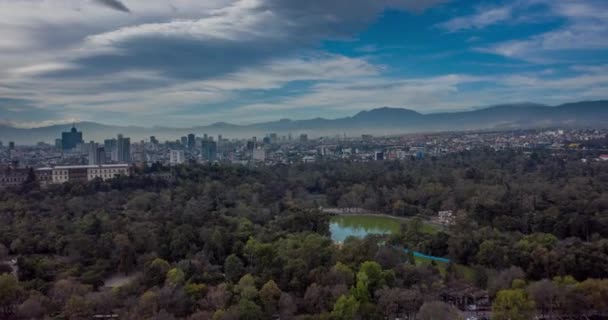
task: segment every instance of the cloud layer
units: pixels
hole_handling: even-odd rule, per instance
[[[473,5],[468,12],[460,14],[452,7],[458,4],[440,0],[206,0],[61,0],[0,0],[0,111],[10,121],[24,126],[77,119],[124,124],[167,124],[180,126],[204,124],[216,121],[248,122],[264,119],[342,116],[357,111],[383,105],[410,107],[426,113],[510,101],[535,100],[548,103],[581,98],[601,98],[608,83],[597,69],[608,62],[564,62],[574,57],[570,51],[590,52],[608,49],[608,27],[605,1],[572,1],[554,2],[539,0]],[[539,18],[547,27],[512,38],[501,36],[494,42],[488,30],[540,25]],[[480,60],[478,54],[504,71],[487,74],[472,67]],[[453,56],[472,66],[470,70],[448,67]],[[457,43],[460,47],[436,49],[437,39]],[[374,27],[395,14],[401,24]],[[523,70],[507,70],[509,62],[526,65]],[[370,27],[382,28],[376,35],[364,36]],[[380,43],[389,35],[400,43]],[[445,66],[443,70],[433,68],[433,59]],[[329,44],[340,44],[353,50],[335,49]],[[407,19],[425,22],[408,26]],[[420,61],[428,64],[429,68],[421,68]]]

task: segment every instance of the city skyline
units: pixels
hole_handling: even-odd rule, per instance
[[[408,108],[423,113],[469,109],[474,107],[528,101],[553,105],[572,101],[605,99],[608,91],[608,18],[608,3],[601,1],[586,0],[576,1],[412,1],[408,0],[307,2],[265,0],[169,1],[126,0],[122,1],[4,1],[0,2],[3,27],[0,31],[0,103],[1,123],[23,127],[32,127],[77,121],[91,121],[119,125],[187,127],[205,125],[220,121],[243,124],[282,119],[337,118],[383,106]]]

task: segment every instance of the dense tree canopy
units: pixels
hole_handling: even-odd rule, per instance
[[[441,291],[455,281],[464,281],[491,292],[496,319],[515,319],[513,315],[564,312],[607,312],[608,283],[601,278],[608,278],[608,163],[580,163],[576,154],[498,152],[482,149],[436,158],[360,163],[343,161],[256,168],[224,165],[192,165],[154,170],[171,170],[177,179],[169,183],[143,174],[84,184],[72,183],[41,189],[34,184],[0,193],[0,266],[7,257],[17,258],[18,280],[0,267],[0,313],[7,317],[30,318],[53,314],[76,320],[98,314],[119,313],[122,318],[257,319],[314,315],[323,319],[379,319],[397,316],[428,319],[438,313],[459,316],[455,308],[436,302]],[[358,208],[409,218],[399,232],[387,237],[350,238],[338,246],[329,237],[329,216],[318,207]],[[427,233],[423,225],[440,210],[452,210],[457,216],[454,226]],[[398,246],[451,259],[453,263],[445,267],[418,261],[397,248]],[[513,288],[514,280],[526,281]],[[108,283],[119,288],[107,291]]]

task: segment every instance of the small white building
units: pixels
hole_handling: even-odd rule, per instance
[[[314,156],[304,156],[302,159],[303,162],[306,163],[313,163],[317,160],[316,159]]]
[[[446,210],[444,211],[439,211],[438,214],[438,222],[443,225],[446,226],[452,225],[454,224],[456,220],[456,216],[452,210]]]
[[[170,153],[170,165],[176,165],[183,164],[185,161],[185,152],[182,150],[171,150]]]

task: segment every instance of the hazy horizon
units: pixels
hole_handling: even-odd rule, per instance
[[[36,126],[32,126],[22,123],[14,123],[10,121],[4,121],[0,120],[0,125],[6,126],[19,129],[32,129],[56,126],[63,126],[70,127],[74,124],[85,123],[93,123],[106,126],[123,127],[134,127],[154,129],[155,128],[187,129],[199,127],[206,127],[221,124],[225,124],[239,126],[248,126],[263,123],[285,121],[303,121],[319,119],[328,120],[336,120],[353,117],[364,112],[368,112],[380,109],[397,109],[413,111],[423,115],[447,114],[454,113],[453,114],[470,112],[502,106],[513,107],[528,106],[555,107],[558,105],[547,105],[531,102],[516,102],[481,106],[474,106],[460,109],[450,110],[438,110],[426,113],[417,111],[411,108],[394,106],[384,106],[365,109],[347,115],[336,117],[326,117],[319,115],[314,117],[298,119],[298,118],[272,118],[262,121],[238,122],[239,118],[232,122],[223,120],[189,126],[170,126],[159,124],[145,124],[139,125],[129,124],[123,125],[111,122],[106,122],[91,120],[85,120],[75,119],[63,121],[46,123],[40,123]],[[596,102],[594,101],[572,101],[564,103],[565,104],[584,102]],[[600,102],[605,100],[596,100]]]

